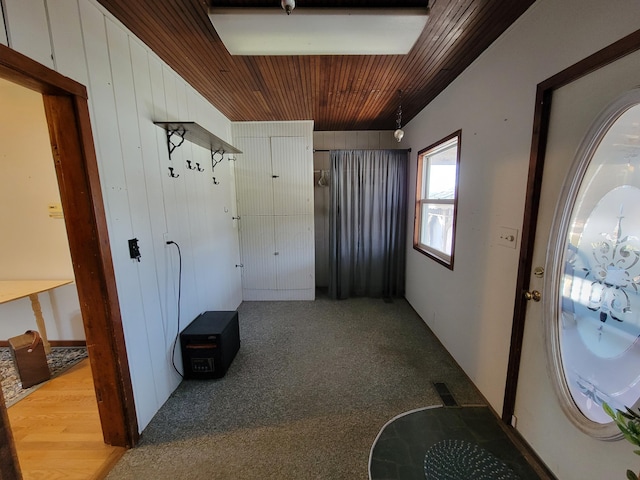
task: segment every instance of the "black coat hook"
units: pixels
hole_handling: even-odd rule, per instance
[[[215,185],[219,185],[219,183],[214,176],[213,178],[212,176],[213,180],[213,184]]]
[[[169,169],[169,176],[172,178],[176,178],[180,176],[179,174],[175,174],[174,172],[174,168],[172,167],[168,167]]]
[[[186,162],[187,164],[187,168],[191,170],[196,170],[199,172],[203,172],[204,170],[204,169],[200,167],[200,164],[196,162],[194,167],[192,164],[192,162],[191,160],[187,160]]]

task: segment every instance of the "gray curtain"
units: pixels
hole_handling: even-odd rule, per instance
[[[331,159],[330,210],[329,214],[330,236],[329,294],[331,298],[343,299],[352,296],[383,297],[404,296],[406,232],[406,189],[408,156],[406,150],[337,150],[330,153]]]

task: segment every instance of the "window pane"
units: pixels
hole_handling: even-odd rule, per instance
[[[416,213],[414,219],[414,236],[413,243],[414,249],[432,258],[448,268],[453,270],[457,203],[458,175],[460,156],[461,130],[420,151],[417,156]]]
[[[454,214],[454,206],[450,204],[423,204],[421,211],[421,222],[420,243],[433,249],[444,253],[450,257],[452,250],[453,222]]]
[[[455,194],[455,188],[457,164],[457,140],[436,153],[426,157],[428,182],[425,198],[430,199],[453,199]]]

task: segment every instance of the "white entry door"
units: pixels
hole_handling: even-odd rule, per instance
[[[621,368],[621,355],[630,353],[626,347],[615,353],[598,350],[598,329],[606,334],[621,324],[608,309],[590,302],[596,297],[602,299],[602,290],[622,285],[622,272],[614,265],[615,271],[596,272],[597,263],[591,259],[609,240],[612,245],[620,229],[616,221],[621,216],[629,215],[628,222],[639,223],[630,206],[615,212],[608,206],[608,220],[596,225],[593,214],[603,211],[602,203],[622,203],[617,199],[602,200],[612,188],[602,188],[598,200],[587,199],[578,192],[573,180],[581,172],[575,168],[576,159],[585,151],[584,141],[593,124],[616,98],[640,84],[640,53],[636,52],[595,71],[553,92],[549,129],[530,283],[532,301],[528,302],[518,386],[514,411],[519,431],[559,479],[624,478],[626,468],[639,469],[630,444],[623,442],[607,442],[593,438],[593,430],[583,426],[594,422],[588,418],[591,411],[599,410],[602,399],[592,387],[602,383],[603,370]],[[588,242],[592,252],[583,259],[586,270],[582,271],[583,296],[574,297],[570,290],[579,282],[566,283],[566,251],[574,243],[586,250]],[[577,367],[571,348],[558,353],[559,345],[554,343],[554,328],[566,335],[577,322],[583,326],[573,341],[593,358],[582,357]],[[629,167],[623,166],[627,171],[640,170],[640,121],[636,133],[628,132]],[[601,316],[589,325],[567,306],[567,302],[583,303],[582,309]],[[562,212],[581,210],[588,214],[577,217],[565,215],[571,234],[562,238],[557,233]],[[570,391],[575,396],[574,401],[561,398],[558,384],[577,386]],[[637,357],[629,356],[628,361],[640,381],[640,362]],[[564,360],[569,372],[556,383],[552,378],[562,374],[557,358]],[[580,416],[582,408],[585,420],[581,426],[571,412]],[[623,178],[610,178],[610,185],[625,183]],[[599,182],[585,174],[586,184]],[[627,343],[627,348],[637,343],[637,338]],[[628,288],[629,295],[637,295],[632,287]],[[634,254],[632,246],[625,254]],[[559,355],[553,359],[554,348]],[[542,298],[536,302],[538,292]],[[595,374],[597,364],[601,370]],[[607,393],[617,395],[619,391]]]

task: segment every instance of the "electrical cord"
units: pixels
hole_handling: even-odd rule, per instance
[[[172,244],[176,246],[178,252],[179,260],[178,290],[177,311],[177,326],[176,335],[173,343],[171,355],[171,361],[173,368],[180,377],[184,379],[184,374],[180,372],[176,366],[175,361],[175,352],[179,336],[180,330],[181,293],[182,273],[182,259],[180,247],[176,242],[172,241],[167,241],[166,244],[171,245]]]

